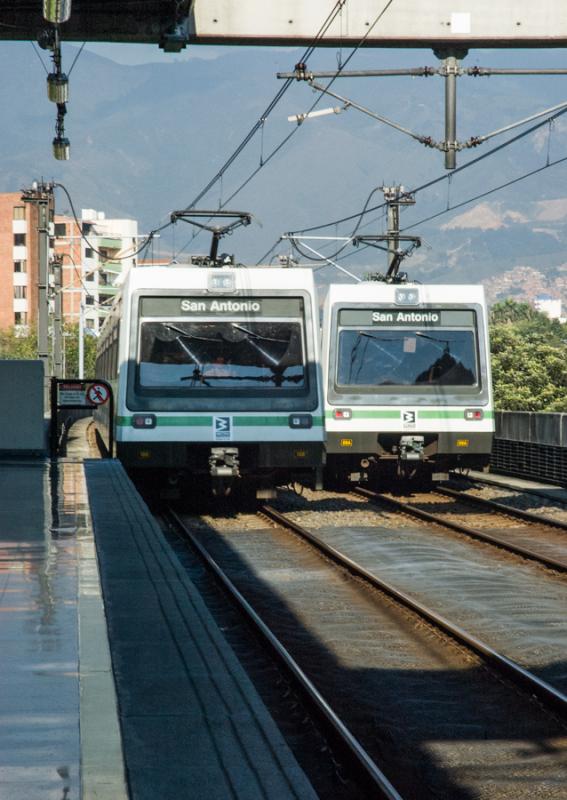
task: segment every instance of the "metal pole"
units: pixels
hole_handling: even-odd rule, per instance
[[[53,266],[54,278],[54,307],[53,330],[53,368],[54,376],[58,378],[63,378],[62,327],[62,265],[60,261],[56,261]]]
[[[48,307],[49,300],[48,295],[49,247],[49,197],[45,192],[37,193],[38,223],[38,358],[44,363],[44,394],[46,406],[49,398],[49,381],[50,371],[49,366]]]
[[[396,199],[388,203],[388,269],[390,269],[398,251],[399,245],[399,206]],[[394,191],[398,194],[399,192],[399,187],[395,187]]]
[[[457,142],[456,119],[457,77],[458,65],[458,59],[454,56],[450,56],[445,59],[445,67],[446,71],[445,80],[445,144],[447,148],[445,152],[445,169],[455,169],[456,165],[456,148]]]
[[[84,321],[84,298],[82,293],[81,295],[79,321],[79,331],[78,354],[78,375],[79,379],[84,379]]]

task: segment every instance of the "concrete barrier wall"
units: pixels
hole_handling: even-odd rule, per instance
[[[502,439],[561,447],[567,447],[567,414],[563,413],[527,412],[496,412],[496,437]]]
[[[0,360],[0,454],[45,454],[47,447],[44,400],[44,371],[43,362],[38,360]]]

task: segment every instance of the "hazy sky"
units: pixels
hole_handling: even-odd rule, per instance
[[[155,44],[105,43],[88,43],[84,48],[98,55],[123,65],[136,65],[148,63],[174,63],[185,62],[192,59],[215,59],[232,48],[210,45],[189,45],[179,53],[166,53]],[[563,48],[533,49],[497,49],[491,50],[474,48],[462,62],[466,66],[482,62],[483,66],[508,64],[509,66],[536,67],[556,66],[565,68],[565,57]],[[426,58],[428,64],[434,64],[437,60],[430,49],[408,49],[404,51],[412,65]],[[296,48],[276,48],[240,47],[238,49],[250,51],[268,49],[293,52]]]

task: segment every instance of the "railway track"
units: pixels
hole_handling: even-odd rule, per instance
[[[567,514],[567,501],[560,498],[565,493],[560,485],[550,486],[546,489],[538,488],[537,484],[524,486],[520,484],[506,483],[505,476],[498,476],[498,480],[479,473],[470,474],[453,471],[450,475],[450,480],[457,485],[459,489],[465,491],[470,488],[475,489],[484,489],[488,490],[505,501],[511,497],[516,498],[524,497],[526,505],[536,505],[539,498],[545,508],[559,510],[559,513]],[[505,507],[507,502],[502,502]]]
[[[177,517],[177,525],[196,526],[191,538],[204,559],[234,584],[231,593],[253,609],[253,616],[262,617],[270,647],[295,655],[295,674],[304,673],[315,689],[319,711],[331,705],[324,698],[338,697],[338,717],[346,720],[345,724],[362,743],[362,764],[383,765],[385,753],[388,777],[404,797],[448,796],[469,798],[467,781],[455,778],[454,762],[467,772],[470,730],[462,732],[462,720],[473,718],[484,739],[504,740],[503,725],[511,706],[523,729],[545,727],[545,736],[559,742],[565,731],[558,719],[566,717],[567,699],[561,691],[415,599],[384,580],[346,554],[269,506],[261,511],[272,523],[254,523],[271,527],[257,529],[249,522],[242,527],[211,517],[204,527],[191,518]],[[432,759],[425,743],[441,729],[447,765]],[[498,797],[492,779],[490,793],[478,778],[469,779],[479,797]],[[341,666],[352,661],[353,650],[360,655],[361,663],[354,671]],[[501,752],[500,762],[521,773],[522,769]],[[520,702],[517,689],[510,686],[510,681],[522,685]],[[542,773],[556,771],[556,765],[547,764]],[[497,723],[493,718],[495,707],[502,714]],[[394,744],[390,741],[393,731],[401,732]],[[550,706],[552,713],[542,710],[540,703]],[[386,649],[374,645],[381,638]],[[507,781],[500,776],[496,782],[501,786]],[[342,597],[345,591],[354,608]],[[323,555],[314,556],[313,546]],[[521,787],[515,797],[524,797]],[[535,706],[532,695],[540,699]]]
[[[563,573],[567,572],[567,523],[499,504],[492,501],[443,487],[427,493],[420,493],[401,499],[388,494],[377,493],[360,487],[354,491],[375,502],[382,503],[426,522],[436,524],[536,562],[550,569]],[[510,525],[510,519],[516,520],[515,524]],[[464,522],[471,519],[472,523]]]

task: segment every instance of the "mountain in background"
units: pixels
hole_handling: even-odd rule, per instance
[[[278,242],[280,235],[358,213],[375,187],[397,184],[413,189],[434,183],[416,193],[416,205],[402,214],[403,229],[423,237],[423,246],[403,265],[414,279],[437,282],[485,282],[492,301],[508,295],[522,300],[542,291],[561,296],[567,308],[567,193],[564,164],[546,169],[546,164],[567,156],[567,116],[450,176],[444,171],[442,154],[352,109],[336,115],[306,121],[299,127],[286,121],[289,115],[305,112],[316,98],[308,85],[295,81],[258,134],[198,206],[211,209],[229,200],[227,208],[251,211],[254,223],[220,245],[244,263],[255,263]],[[237,147],[282,85],[275,72],[292,70],[301,51],[270,49],[225,49],[217,56],[180,61],[126,66],[83,50],[70,75],[70,100],[65,125],[71,144],[71,161],[58,163],[51,156],[56,107],[46,99],[45,69],[50,69],[48,55],[26,43],[6,43],[0,47],[0,67],[14,79],[4,82],[3,146],[0,152],[0,191],[16,191],[41,177],[65,184],[76,208],[97,208],[110,217],[137,217],[141,233],[167,222],[171,211],[189,206]],[[495,77],[459,79],[458,129],[461,140],[493,131],[565,100],[559,77]],[[388,78],[338,79],[332,89],[421,135],[443,138],[444,88],[441,78]],[[560,55],[554,51],[528,52],[475,51],[463,62],[463,66],[560,66]],[[374,51],[359,51],[346,68],[361,69],[437,65],[437,59],[428,51]],[[193,229],[180,221],[154,242],[154,255],[175,253],[180,261],[190,252],[207,252],[210,243],[203,233],[193,241]],[[358,274],[385,269],[385,254],[361,247],[349,250],[344,266]],[[524,129],[518,129],[458,155],[459,168],[480,157]],[[319,51],[311,58],[310,69],[333,69],[349,52]],[[365,217],[358,233],[384,233],[384,209]],[[358,221],[353,219],[312,233],[349,236]],[[331,256],[339,246],[317,240],[309,244]],[[331,266],[317,272],[322,281],[336,280],[339,274]],[[64,45],[64,67],[68,70],[77,49]],[[58,212],[70,213],[66,197],[57,193]],[[289,243],[280,243],[268,256],[289,252]],[[341,105],[335,98],[322,98],[319,108]],[[229,197],[257,170],[255,177],[230,201]],[[381,191],[371,197],[370,207],[382,205]],[[270,155],[290,133],[291,137],[272,159]],[[488,191],[507,182],[511,185],[491,195]],[[519,177],[537,169],[541,171],[518,183]]]

